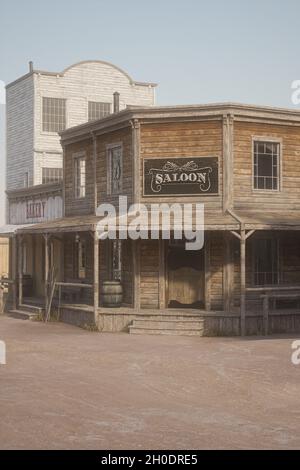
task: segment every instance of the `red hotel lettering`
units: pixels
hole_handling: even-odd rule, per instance
[[[44,202],[38,202],[36,203],[27,203],[26,208],[26,217],[27,219],[40,218],[44,218],[45,214],[45,207],[46,203]]]

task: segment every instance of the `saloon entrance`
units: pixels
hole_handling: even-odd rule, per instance
[[[185,240],[174,240],[169,242],[167,253],[167,301],[168,308],[185,308],[202,309],[205,305],[205,272],[204,249],[197,251],[189,251],[185,250]]]

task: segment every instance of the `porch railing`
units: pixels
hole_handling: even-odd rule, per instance
[[[264,335],[268,335],[269,329],[269,310],[270,300],[283,299],[300,299],[300,285],[275,285],[277,286],[272,286],[250,287],[246,288],[246,293],[255,293],[260,294],[260,298],[262,299],[263,305],[262,313],[263,317],[263,329]]]

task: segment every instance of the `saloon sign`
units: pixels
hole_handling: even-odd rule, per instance
[[[144,196],[150,196],[187,195],[210,195],[218,193],[218,157],[192,157],[190,158],[149,159],[144,159]]]

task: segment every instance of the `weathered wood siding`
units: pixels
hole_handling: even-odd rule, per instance
[[[200,202],[204,202],[207,210],[214,209],[221,209],[222,205],[222,173],[223,133],[222,120],[209,121],[165,123],[141,124],[141,131],[140,144],[141,164],[140,173],[141,179],[141,200],[157,202],[159,200],[165,201],[171,200],[172,202],[177,198],[171,197],[153,197],[143,198],[143,159],[157,158],[178,157],[201,157],[214,156],[219,158],[219,195],[207,196],[186,197],[180,196],[177,200],[191,202],[195,201]]]
[[[98,204],[102,203],[109,202],[118,207],[119,195],[112,195],[108,194],[107,171],[108,173],[108,146],[121,144],[122,148],[122,165],[123,169],[122,186],[122,191],[121,195],[128,197],[128,204],[132,203],[133,182],[132,171],[133,173],[132,154],[132,132],[131,127],[126,127],[126,128],[108,133],[97,138],[97,200]]]
[[[90,214],[94,213],[94,178],[93,149],[93,143],[91,138],[66,146],[64,160],[64,183],[65,205],[65,216],[85,214]],[[75,175],[74,156],[80,152],[84,152],[86,159],[86,198],[75,198]]]
[[[24,187],[24,180],[25,172],[29,173],[29,184],[33,184],[34,178],[33,174],[34,170],[33,154],[34,140],[34,81],[33,76],[28,76],[22,80],[15,83],[7,88],[6,96],[7,134],[7,150],[6,189],[10,190]]]
[[[158,240],[142,240],[140,246],[140,290],[141,308],[159,308],[159,245]]]
[[[223,274],[224,252],[224,235],[220,232],[211,232],[210,235],[210,301],[212,310],[223,310]]]
[[[267,124],[263,123],[240,122],[236,121],[234,125],[234,173],[233,177],[234,205],[236,209],[256,210],[283,211],[294,209],[300,210],[300,187],[299,183],[300,173],[299,157],[300,155],[300,128],[296,126]],[[253,160],[252,139],[258,137],[267,139],[282,139],[281,191],[263,191],[253,190]]]

